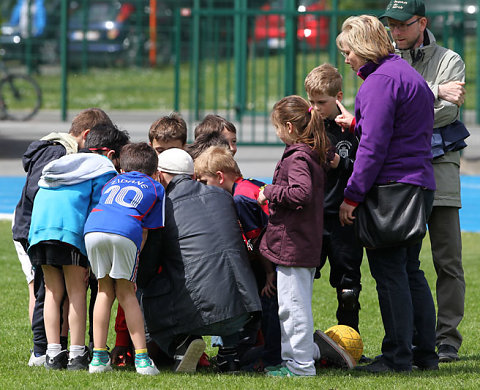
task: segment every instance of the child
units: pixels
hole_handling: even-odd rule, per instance
[[[155,150],[145,143],[127,145],[122,152],[120,163],[122,173],[105,185],[99,202],[87,219],[85,227],[85,242],[92,269],[99,282],[98,294],[94,310],[94,343],[93,358],[88,369],[90,373],[104,372],[112,369],[106,345],[111,308],[116,297],[124,310],[128,329],[135,348],[135,365],[137,373],[145,375],[157,375],[158,370],[147,354],[143,316],[135,292],[135,285],[139,255],[148,234],[148,229],[156,229],[164,226],[164,188],[156,181],[158,158]]]
[[[261,357],[254,362],[249,369],[263,371],[263,367],[276,365],[281,363],[280,346],[280,332],[278,316],[278,307],[276,293],[276,276],[274,268],[271,262],[258,255],[258,246],[256,242],[268,221],[268,204],[261,205],[257,203],[258,194],[265,183],[252,179],[244,179],[231,153],[227,148],[220,146],[211,146],[195,160],[195,173],[198,180],[206,184],[221,187],[233,195],[234,203],[251,259],[251,263],[258,285],[261,289],[260,293],[262,305],[262,329],[265,342]]]
[[[357,241],[354,234],[353,225],[341,227],[339,219],[339,207],[343,201],[345,188],[353,169],[353,164],[358,144],[358,139],[353,133],[343,130],[335,121],[336,116],[341,113],[335,101],[341,101],[343,97],[342,86],[342,77],[336,68],[329,64],[324,64],[313,69],[307,76],[305,80],[305,87],[310,103],[315,111],[323,118],[325,128],[331,144],[335,147],[336,157],[327,173],[327,179],[325,188],[323,244],[320,269],[325,263],[328,256],[330,264],[330,283],[337,291],[338,308],[336,313],[338,324],[350,326],[358,331],[360,305],[359,300],[361,271],[360,270],[363,254],[363,248]]]
[[[78,370],[87,368],[89,353],[85,346],[86,308],[86,281],[88,274],[88,262],[83,237],[84,224],[89,212],[98,201],[102,186],[117,173],[112,160],[128,140],[128,135],[120,131],[112,125],[98,125],[91,129],[84,146],[97,153],[79,153],[65,156],[46,165],[39,182],[39,189],[34,202],[29,237],[29,255],[33,266],[42,267],[45,283],[45,293],[44,316],[46,336],[48,341],[45,365],[47,369],[61,369]],[[60,308],[66,288],[69,300],[70,353],[60,345]]]
[[[178,148],[182,149],[185,147],[187,136],[187,127],[185,122],[179,114],[174,112],[167,116],[162,117],[152,123],[149,132],[149,143],[156,151],[159,154],[164,151],[171,148]]]
[[[319,266],[322,245],[323,221],[323,196],[325,169],[329,144],[324,130],[322,117],[315,111],[311,110],[307,101],[299,96],[289,96],[282,99],[273,106],[272,119],[277,135],[286,145],[282,158],[276,167],[271,185],[267,185],[259,194],[258,201],[261,205],[268,200],[270,213],[267,227],[260,244],[260,253],[277,265],[277,289],[280,321],[283,365],[268,370],[266,375],[283,377],[316,375],[314,361],[319,359],[324,344],[328,343],[327,336],[318,331],[312,336],[314,331],[311,304],[315,267]],[[335,350],[339,358],[345,359],[347,367],[353,367],[352,359],[336,345]]]
[[[234,154],[235,156],[237,149],[236,127],[230,122],[224,118],[218,115],[214,114],[209,114],[199,123],[195,129],[194,134],[195,141],[202,135],[214,134],[218,135],[222,135],[228,143],[228,144],[233,156]]]
[[[52,132],[41,139],[30,144],[23,157],[23,165],[27,175],[21,197],[16,207],[14,221],[12,228],[14,242],[19,242],[26,252],[28,246],[28,238],[34,199],[38,190],[38,181],[46,164],[68,154],[76,153],[78,149],[84,147],[85,140],[91,128],[97,125],[113,125],[106,112],[98,108],[88,108],[77,114],[73,119],[68,133],[60,133]],[[47,345],[44,324],[43,311],[45,292],[42,269],[38,266],[34,273],[34,295],[36,299],[32,315],[33,349],[28,364],[30,366],[43,366],[45,362],[45,356]],[[63,344],[66,350],[66,340],[62,339]]]

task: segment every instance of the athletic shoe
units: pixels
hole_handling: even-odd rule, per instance
[[[69,358],[67,366],[68,371],[69,370],[88,370],[89,366],[90,357],[88,348],[85,348],[84,353],[81,355],[77,356],[74,358]]]
[[[174,356],[175,362],[174,366],[173,371],[178,372],[188,373],[192,373],[196,372],[197,365],[206,347],[205,341],[201,338],[194,338],[191,336],[187,336],[183,341],[177,348]]]
[[[152,360],[147,355],[145,358],[139,359],[135,361],[135,365],[136,371],[138,374],[145,375],[155,375],[159,374],[159,370],[156,367]]]
[[[61,352],[54,357],[50,357],[47,353],[46,356],[45,361],[45,365],[44,365],[47,369],[58,370],[67,368],[68,360],[68,351],[66,350],[62,350]]]
[[[450,345],[446,344],[441,344],[438,348],[438,352],[439,362],[442,363],[446,363],[456,361],[460,360],[459,359],[458,352],[456,348]]]
[[[31,354],[28,362],[28,366],[32,367],[37,366],[45,366],[46,356],[45,354],[40,356],[35,356],[35,354],[32,349]]]
[[[314,333],[314,341],[320,349],[320,359],[325,360],[332,365],[338,368],[347,369],[352,369],[356,364],[353,358],[342,348],[335,341],[319,330]]]
[[[102,362],[99,357],[94,355],[89,365],[89,373],[100,373],[110,371],[112,370],[110,356],[106,363]]]
[[[266,376],[277,377],[297,377],[301,376],[292,372],[286,367],[283,367],[283,366],[277,370],[273,371],[268,371],[266,372]]]
[[[221,347],[218,351],[216,358],[216,367],[219,372],[226,373],[238,373],[240,370],[240,361],[238,352],[236,348],[227,348]]]

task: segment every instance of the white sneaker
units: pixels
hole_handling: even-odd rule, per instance
[[[112,371],[111,362],[111,361],[110,357],[107,363],[103,363],[99,358],[94,356],[91,362],[90,362],[88,370],[89,370],[89,373],[100,373],[110,371]]]
[[[136,361],[135,366],[136,370],[138,374],[145,375],[155,375],[159,374],[159,370],[156,367],[152,360],[148,357],[144,359],[142,359],[137,363]]]
[[[28,362],[28,366],[32,367],[37,366],[44,366],[44,365],[46,361],[46,355],[43,355],[36,357],[33,351],[32,351]]]

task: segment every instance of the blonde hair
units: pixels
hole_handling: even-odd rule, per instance
[[[342,26],[342,30],[336,39],[336,43],[339,50],[350,50],[358,56],[369,61],[376,63],[381,59],[394,52],[394,48],[390,39],[384,26],[377,17],[369,15],[362,15],[360,16],[352,16],[345,20]]]
[[[272,120],[273,124],[279,127],[285,127],[288,121],[292,124],[293,130],[293,139],[294,143],[304,143],[308,145],[319,154],[319,160],[321,164],[325,164],[327,150],[329,142],[324,129],[323,119],[320,114],[315,111],[310,109],[310,105],[302,96],[292,95],[283,98],[274,105],[272,113]]]
[[[206,175],[215,176],[217,171],[233,174],[237,176],[241,176],[240,170],[231,152],[227,147],[219,146],[211,146],[200,154],[194,161],[195,173],[198,177],[202,175]]]
[[[327,63],[325,63],[312,69],[306,77],[304,83],[305,89],[310,98],[313,95],[326,95],[334,97],[342,90],[342,76],[335,67]]]

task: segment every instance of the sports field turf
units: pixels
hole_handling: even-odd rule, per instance
[[[1,293],[0,306],[0,389],[182,389],[301,389],[305,388],[332,389],[478,389],[480,381],[480,340],[479,336],[480,314],[478,299],[480,292],[480,234],[463,233],[463,257],[467,287],[466,314],[460,328],[465,340],[460,351],[461,361],[449,364],[442,364],[438,372],[415,372],[408,374],[373,375],[335,370],[321,370],[315,378],[268,378],[258,375],[220,375],[212,373],[198,373],[194,375],[183,375],[173,374],[165,367],[157,377],[141,377],[132,370],[118,370],[96,376],[85,372],[47,371],[42,367],[31,368],[27,366],[31,344],[31,333],[28,320],[27,304],[28,298],[26,282],[12,244],[9,221],[0,221],[0,263],[1,267],[0,282]],[[360,327],[365,345],[365,355],[373,357],[380,353],[380,345],[383,335],[383,328],[380,317],[375,287],[365,261],[363,267],[363,289],[361,297]],[[315,282],[313,302],[315,327],[323,330],[335,324],[336,299],[334,290],[328,284],[328,266],[324,271],[321,279]],[[431,287],[434,288],[434,273],[427,239],[422,250],[421,260]],[[111,327],[109,345],[114,346],[114,331]],[[210,348],[206,351],[212,356],[216,351]]]

